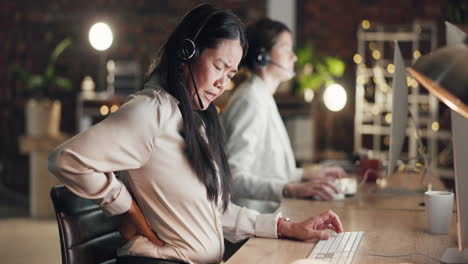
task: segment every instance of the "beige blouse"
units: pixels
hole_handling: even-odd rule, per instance
[[[71,190],[78,195],[94,200],[110,215],[122,214],[130,209],[133,194],[151,228],[167,245],[160,247],[156,246],[144,237],[138,236],[130,240],[118,250],[118,255],[134,255],[168,259],[176,259],[191,263],[216,263],[221,261],[224,251],[223,232],[225,238],[231,241],[237,241],[247,237],[256,236],[276,238],[276,224],[280,214],[260,214],[256,211],[230,204],[227,211],[223,213],[221,200],[216,203],[208,200],[205,186],[198,179],[185,154],[185,142],[180,132],[183,120],[176,100],[156,82],[152,81],[145,85],[145,89],[132,96],[121,108],[104,120],[59,146],[49,157],[49,170]],[[126,180],[128,187],[115,178],[113,171],[127,171]]]

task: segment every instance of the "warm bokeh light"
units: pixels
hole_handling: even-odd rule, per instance
[[[418,148],[418,152],[420,155],[424,155],[424,152],[422,148],[420,147]]]
[[[90,76],[85,76],[81,84],[81,90],[84,92],[90,92],[94,91],[95,87],[95,84],[93,80]]]
[[[119,106],[118,106],[114,104],[114,105],[111,106],[110,111],[112,113],[118,110],[119,108]]]
[[[412,82],[412,78],[411,77],[407,77],[407,86],[411,86]]]
[[[390,73],[394,73],[395,68],[394,64],[388,64],[387,67],[387,71]]]
[[[415,50],[413,54],[413,57],[416,59],[420,57],[421,56],[421,52],[419,50]]]
[[[381,55],[380,51],[378,50],[374,50],[372,53],[373,58],[376,59],[380,59]]]
[[[304,100],[309,103],[310,102],[313,100],[314,96],[315,95],[313,90],[311,89],[305,89],[304,96]]]
[[[107,65],[107,70],[111,72],[114,72],[115,70],[115,62],[114,60],[110,60],[108,61],[106,67]]]
[[[107,24],[103,23],[99,22],[101,23],[97,23],[92,26],[89,32],[89,40],[94,49],[101,51],[106,50],[112,45],[113,40],[113,36],[112,32],[110,28]]]
[[[324,93],[323,98],[325,104],[328,109],[335,112],[342,110],[346,104],[347,100],[347,95],[345,90],[341,85],[337,84],[333,84],[326,88],[326,89]]]
[[[109,113],[109,109],[107,105],[103,105],[100,107],[100,111],[101,115],[107,115]]]
[[[357,64],[361,63],[362,62],[362,58],[359,54],[355,54],[353,57],[353,61]]]
[[[370,27],[370,21],[366,19],[362,21],[362,28],[365,29],[369,29]]]
[[[436,122],[433,122],[431,126],[432,130],[437,132],[438,131],[440,127],[439,122],[435,121]]]
[[[385,121],[390,124],[392,120],[392,114],[391,113],[387,113],[385,116]]]

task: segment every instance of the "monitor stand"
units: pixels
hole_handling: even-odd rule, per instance
[[[468,249],[464,249],[463,253],[459,251],[458,248],[447,248],[441,260],[444,263],[450,264],[455,263],[468,263]]]

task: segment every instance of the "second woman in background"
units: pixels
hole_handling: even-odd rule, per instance
[[[331,182],[335,179],[345,176],[345,172],[340,168],[304,169],[296,167],[295,160],[288,135],[273,97],[280,83],[291,79],[294,75],[294,64],[297,58],[293,50],[292,34],[288,28],[280,22],[265,18],[248,27],[246,31],[249,44],[249,49],[242,63],[253,75],[238,87],[231,98],[223,114],[223,124],[227,134],[227,145],[226,149],[233,179],[232,191],[232,198],[235,203],[267,213],[276,210],[280,200],[284,197],[319,197],[324,200],[332,199],[333,195],[339,192]]]

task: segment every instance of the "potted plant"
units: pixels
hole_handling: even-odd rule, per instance
[[[320,56],[315,50],[312,44],[308,44],[296,50],[298,59],[296,63],[297,71],[297,82],[295,92],[298,95],[304,96],[305,101],[311,101],[314,93],[316,91],[324,85],[328,86],[334,83],[334,78],[338,78],[342,76],[345,70],[345,64],[340,58],[329,56]]]
[[[29,98],[26,103],[26,109],[25,114],[26,118],[26,132],[28,136],[58,136],[60,132],[61,104],[59,100],[53,100],[53,91],[55,87],[67,91],[71,90],[72,86],[72,82],[68,79],[57,75],[55,67],[56,62],[59,57],[71,44],[71,40],[67,37],[57,45],[53,51],[46,67],[42,74],[35,74],[30,72],[25,68],[15,64],[12,68],[15,73],[24,84],[24,96]]]

